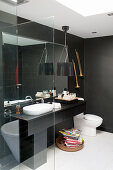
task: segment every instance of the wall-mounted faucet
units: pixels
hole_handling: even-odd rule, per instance
[[[27,96],[26,95],[25,100],[27,99],[31,99],[31,102],[33,100],[31,96]]]
[[[22,86],[22,84],[21,84],[16,84],[16,85],[19,90],[20,86]]]
[[[11,110],[9,109],[5,109],[4,112],[4,117],[7,118],[11,117]]]
[[[41,103],[44,103],[44,99],[42,97],[41,99]]]

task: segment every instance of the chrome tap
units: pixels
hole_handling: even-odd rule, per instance
[[[44,103],[44,99],[42,97],[41,99],[41,103]]]
[[[4,112],[4,117],[6,118],[11,117],[11,110],[9,109],[5,109]]]
[[[27,99],[31,99],[31,102],[33,100],[31,96],[27,96],[26,95],[25,100]]]

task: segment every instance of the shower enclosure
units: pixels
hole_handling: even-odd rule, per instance
[[[28,105],[36,104],[42,102],[42,101],[52,103],[54,99],[51,95],[51,90],[53,90],[55,85],[54,70],[54,31],[53,24],[54,18],[53,17],[45,19],[35,22],[20,20],[23,22],[19,24],[15,22],[15,24],[6,26],[6,25],[0,28],[0,72],[0,93],[1,91],[0,100],[0,163],[0,170],[5,169],[14,169],[16,168],[21,169],[25,168],[32,169],[45,169],[54,170],[54,161],[55,153],[54,155],[55,143],[55,115],[54,111],[52,111],[43,115],[33,116],[28,116],[23,113],[22,108]],[[20,109],[20,114],[16,114],[17,105]],[[36,96],[37,93],[44,96]],[[17,20],[18,23],[18,17]]]

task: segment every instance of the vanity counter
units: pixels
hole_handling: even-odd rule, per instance
[[[28,128],[28,136],[29,136],[36,133],[48,128],[64,121],[76,115],[85,111],[86,103],[85,101],[77,101],[76,103],[72,104],[61,104],[61,108],[57,109],[54,109],[54,111],[50,112],[40,115],[36,116],[26,115],[24,114],[20,115],[12,114],[12,117],[16,117],[14,118],[21,120],[19,121],[24,122],[22,121],[27,122],[23,124],[27,124]]]
[[[86,108],[86,102],[84,101],[77,101],[76,103],[67,105],[68,104],[62,104],[60,109],[54,109],[54,111],[44,114],[36,116],[31,116],[23,114],[21,115],[12,114],[12,117],[18,119],[19,119],[19,126],[20,150],[20,162],[26,161],[23,163],[26,163],[31,169],[35,168],[33,169],[37,168],[46,162],[47,162],[47,129],[51,127],[54,129],[54,126],[67,120],[80,113],[84,112]],[[34,156],[32,160],[31,158],[35,155],[37,155],[37,159]],[[55,142],[54,139],[54,134],[53,137],[53,143]],[[35,161],[35,159],[37,160],[38,160],[39,161]]]
[[[41,115],[34,116],[28,115],[23,114],[25,113],[20,114],[22,115],[12,114],[12,117],[14,117],[18,119],[24,120],[29,122],[34,120],[35,119],[42,118],[43,117],[44,118],[51,114],[54,114],[54,112],[56,117],[58,113],[59,115],[59,112],[67,111],[68,110],[79,107],[84,105],[84,107],[86,102],[84,101],[77,101],[76,103],[72,104],[61,104],[61,108],[55,109],[51,112],[46,113]]]

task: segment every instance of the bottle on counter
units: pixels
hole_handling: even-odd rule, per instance
[[[54,89],[52,91],[53,97],[56,97],[56,88],[54,86]]]
[[[19,104],[17,105],[16,106],[16,114],[20,115],[21,113],[21,108]]]
[[[68,95],[70,93],[67,91],[67,87],[66,89],[65,87],[62,94],[64,95]]]

